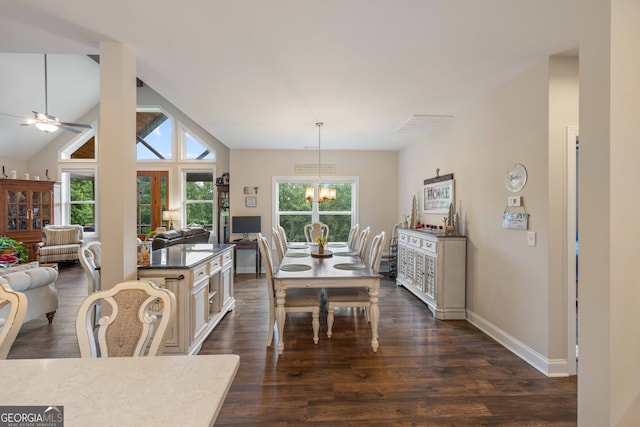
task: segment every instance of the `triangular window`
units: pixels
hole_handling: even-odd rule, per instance
[[[136,136],[137,160],[169,160],[173,158],[172,151],[172,119],[158,110],[150,110],[146,111],[137,111]]]

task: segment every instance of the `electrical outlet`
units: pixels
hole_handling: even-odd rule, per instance
[[[536,232],[530,231],[527,234],[527,242],[529,246],[536,246]]]
[[[511,207],[517,207],[521,206],[521,196],[509,196],[508,199],[508,206]]]

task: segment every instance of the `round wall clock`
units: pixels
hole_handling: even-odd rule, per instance
[[[527,173],[526,169],[523,164],[516,163],[507,169],[504,179],[505,185],[508,190],[512,192],[518,192],[522,190],[526,183],[527,179]]]

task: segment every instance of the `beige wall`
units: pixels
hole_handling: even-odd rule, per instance
[[[563,222],[561,217],[550,219],[551,204],[557,212],[561,196],[550,190],[550,168],[554,167],[553,176],[563,173],[559,165],[549,163],[549,157],[561,148],[549,145],[562,145],[562,129],[577,122],[577,66],[575,58],[572,63],[556,64],[554,60],[539,64],[475,103],[421,141],[401,150],[399,162],[399,180],[400,214],[408,212],[412,193],[420,193],[423,179],[435,176],[436,169],[440,167],[440,174],[454,173],[457,205],[461,208],[461,222],[468,238],[467,257],[467,307],[470,320],[541,370],[553,374],[558,358],[566,358],[566,337],[562,336],[565,329],[561,304],[550,304],[550,299],[562,298],[566,288],[562,276],[549,280],[552,263],[554,270],[559,268],[554,261],[549,259],[550,231]],[[520,194],[529,215],[529,230],[537,232],[537,247],[527,246],[527,231],[501,228],[501,217],[511,193],[504,186],[504,175],[507,168],[514,163],[523,163],[528,170],[528,182]],[[568,84],[556,83],[570,99],[565,107],[569,112],[550,129],[550,108],[558,113],[559,106],[550,107],[550,69],[569,80]],[[422,222],[441,224],[441,215],[422,215]],[[554,103],[561,103],[562,94],[554,96]]]
[[[322,151],[322,164],[336,164],[336,177],[359,177],[358,220],[361,227],[370,226],[373,234],[384,230],[389,236],[393,226],[400,219],[397,212],[397,191],[398,185],[397,152],[387,151]],[[273,224],[273,176],[295,176],[294,167],[295,163],[317,163],[316,153],[312,151],[244,150],[231,150],[230,205],[231,215],[260,215],[262,219],[262,233],[270,237]],[[249,272],[254,270],[253,257],[246,251],[240,251],[238,255],[238,272]],[[243,190],[244,186],[259,187],[256,208],[245,207]]]

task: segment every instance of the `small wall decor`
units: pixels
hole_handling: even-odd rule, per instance
[[[515,205],[511,204],[511,200],[510,199],[503,213],[502,220],[502,227],[507,229],[511,229],[528,230],[528,214],[524,206],[524,202],[520,198],[519,204]],[[508,211],[510,207],[522,208],[522,212],[516,212]]]
[[[248,197],[245,197],[245,206],[248,207],[256,207],[257,205],[257,198],[252,196]]]
[[[453,204],[455,199],[454,190],[454,183],[453,174],[449,174],[441,176],[439,174],[439,167],[436,171],[437,175],[435,177],[424,180],[423,195],[423,213],[449,213],[449,207]]]
[[[508,168],[505,173],[504,180],[505,185],[508,190],[512,192],[518,192],[522,190],[526,184],[527,180],[527,171],[524,165],[517,163]]]

